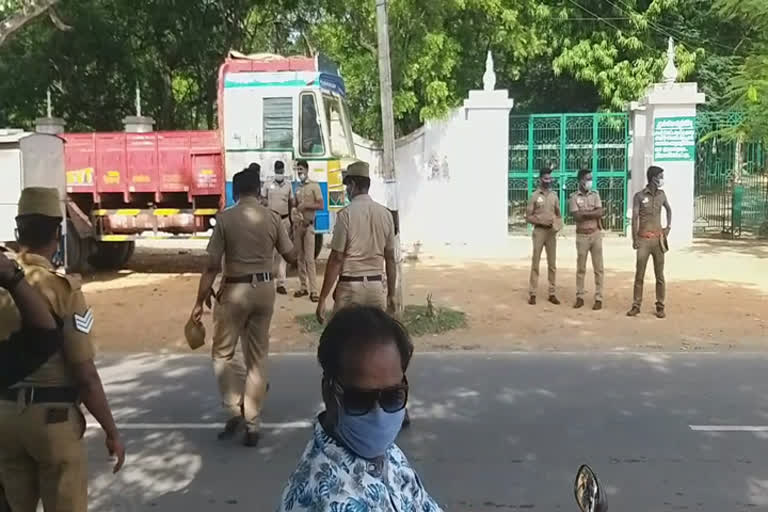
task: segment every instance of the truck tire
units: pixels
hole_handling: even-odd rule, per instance
[[[89,257],[89,262],[95,269],[104,271],[119,270],[127,261],[133,252],[135,245],[134,241],[128,241],[124,242],[96,242],[95,252]]]
[[[81,273],[85,271],[87,263],[89,251],[89,239],[82,239],[72,223],[68,221],[67,228],[66,250],[67,252],[67,271],[75,273]]]
[[[322,233],[317,233],[316,232],[315,237],[314,258],[317,259],[323,247],[323,245],[324,237]]]

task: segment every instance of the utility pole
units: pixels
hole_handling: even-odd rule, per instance
[[[398,308],[396,312],[398,316],[402,316],[404,307],[403,300],[403,283],[402,260],[400,241],[399,205],[395,164],[395,147],[391,68],[387,4],[387,0],[375,0],[378,38],[378,60],[381,102],[383,145],[382,167],[387,197],[387,206],[393,213],[396,233],[395,242],[395,257],[397,268],[397,274],[395,295]]]

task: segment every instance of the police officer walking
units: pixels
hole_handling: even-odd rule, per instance
[[[538,286],[540,262],[542,250],[546,250],[548,268],[549,300],[552,304],[559,305],[560,302],[556,296],[556,260],[557,234],[562,226],[562,221],[558,193],[552,190],[552,168],[545,167],[540,170],[539,185],[530,198],[526,212],[526,221],[534,226],[532,237],[533,245],[532,261],[529,288],[529,304],[535,305]]]
[[[207,266],[201,277],[196,302],[190,317],[199,325],[203,311],[203,306],[210,295],[215,278],[222,270],[222,258],[224,262],[222,284],[216,299],[213,314],[214,328],[212,344],[213,366],[224,406],[230,417],[218,438],[222,440],[233,438],[244,422],[246,429],[244,444],[250,447],[257,446],[259,439],[260,415],[267,388],[267,363],[269,344],[269,331],[275,300],[272,270],[275,249],[289,262],[296,261],[293,247],[280,215],[260,204],[260,177],[258,171],[250,168],[242,172],[239,181],[240,200],[237,204],[219,213],[207,250],[209,256]],[[234,358],[238,339],[242,339],[245,368]]]
[[[588,255],[591,254],[595,285],[595,299],[593,310],[602,310],[602,294],[604,273],[602,243],[601,221],[604,212],[599,194],[593,187],[592,171],[583,168],[578,173],[579,189],[569,197],[569,210],[576,223],[577,272],[576,279],[577,294],[574,308],[578,309],[584,306],[586,264]]]
[[[58,190],[49,188],[31,187],[23,190],[18,205],[17,227],[20,250],[17,258],[22,276],[45,296],[52,311],[61,323],[63,339],[60,349],[20,382],[0,391],[0,478],[10,507],[15,512],[34,512],[41,498],[45,510],[58,512],[83,511],[87,510],[87,477],[85,445],[82,440],[86,425],[80,406],[81,401],[104,429],[108,453],[117,458],[113,472],[119,471],[124,463],[125,451],[113,419],[94,360],[94,351],[89,337],[94,321],[93,312],[86,304],[78,278],[55,272],[52,261],[59,245],[62,218]],[[28,319],[13,301],[0,299],[0,339],[5,339]]]
[[[347,167],[344,180],[350,204],[337,213],[331,245],[331,252],[327,265],[316,314],[320,324],[325,321],[327,298],[334,289],[334,312],[349,305],[369,305],[395,312],[395,284],[397,273],[395,258],[395,230],[392,214],[387,208],[373,200],[368,193],[370,187],[369,166],[366,162],[357,161]],[[386,290],[385,294],[383,270],[386,271]]]
[[[284,228],[289,233],[292,228],[291,223],[290,214],[294,201],[294,196],[290,182],[286,182],[285,177],[285,163],[279,160],[274,163],[274,182],[270,184],[266,191],[266,197],[267,207],[279,215]],[[287,295],[287,290],[285,286],[287,268],[287,264],[284,258],[280,255],[278,251],[275,251],[274,267],[277,271],[276,282],[276,290],[278,294]]]
[[[667,249],[667,240],[671,227],[672,211],[663,189],[664,175],[664,170],[656,166],[650,166],[647,171],[647,186],[634,196],[632,224],[633,247],[637,252],[633,305],[626,315],[632,317],[637,316],[641,311],[645,273],[649,257],[653,257],[654,269],[656,281],[656,317],[665,319],[665,280],[664,275],[665,253]],[[666,212],[667,226],[662,229],[661,214],[662,207]]]
[[[293,296],[298,298],[309,295],[312,302],[318,302],[315,256],[315,235],[314,224],[316,212],[324,209],[324,200],[319,184],[310,180],[308,176],[308,164],[306,160],[298,160],[296,164],[300,184],[296,192],[297,207],[293,215],[294,241],[298,257],[298,269],[300,284],[300,288]]]

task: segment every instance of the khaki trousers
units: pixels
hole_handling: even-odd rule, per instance
[[[665,254],[661,246],[660,240],[657,238],[650,239],[638,238],[639,246],[637,250],[636,270],[634,288],[634,296],[633,305],[639,308],[642,304],[644,280],[649,257],[653,257],[654,271],[656,282],[656,304],[663,307],[665,302],[665,280],[664,276]]]
[[[334,294],[334,313],[343,308],[353,305],[371,306],[386,310],[386,293],[383,281],[366,281],[344,282],[339,281],[337,285]]]
[[[277,250],[274,252],[273,273],[276,277],[276,287],[285,287],[286,276],[287,272],[287,263]],[[291,227],[290,220],[287,218],[280,220],[287,233],[290,233]]]
[[[602,232],[597,231],[591,234],[577,234],[576,240],[577,256],[577,272],[576,276],[577,298],[583,298],[585,294],[585,281],[587,258],[588,254],[591,254],[592,265],[594,273],[595,289],[595,301],[603,301],[602,291],[603,287],[604,274],[603,251],[603,237]]]
[[[272,282],[224,284],[214,309],[214,328],[212,346],[213,365],[224,407],[231,417],[240,417],[242,404],[244,417],[249,431],[256,432],[260,427],[260,414],[266,394],[267,378],[267,364],[269,345],[269,330],[275,302],[275,288]],[[238,341],[242,341],[245,367],[234,357]]]
[[[548,269],[549,295],[555,295],[556,291],[556,259],[557,233],[554,229],[548,228],[537,227],[534,227],[532,236],[533,248],[529,288],[529,295],[535,297],[537,294],[540,262],[542,250],[546,249]]]
[[[306,291],[308,290],[310,294],[317,294],[318,292],[316,281],[315,248],[315,235],[314,224],[307,226],[298,225],[295,230],[294,242],[298,256],[298,271],[301,290]]]
[[[46,512],[83,512],[87,510],[87,461],[85,447],[82,438],[85,431],[85,420],[79,408],[74,405],[60,404],[35,404],[27,406],[9,401],[0,401],[0,476],[7,501],[13,512],[35,512],[40,499]]]

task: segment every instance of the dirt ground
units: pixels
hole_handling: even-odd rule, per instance
[[[587,296],[587,307],[580,310],[571,309],[575,296],[575,253],[572,240],[561,239],[558,248],[558,282],[561,307],[546,303],[546,266],[543,260],[538,306],[527,306],[528,258],[529,240],[512,238],[509,252],[470,262],[449,247],[404,265],[406,303],[424,304],[429,293],[436,304],[466,311],[470,327],[444,335],[417,339],[419,350],[485,349],[494,351],[533,350],[579,351],[584,350],[666,350],[677,351],[759,350],[768,349],[768,245],[739,242],[697,242],[692,248],[667,254],[667,320],[653,317],[654,288],[652,264],[646,273],[645,300],[641,317],[630,319],[625,316],[632,299],[634,253],[621,238],[605,240],[606,280],[603,312],[591,312],[592,296]],[[127,270],[84,276],[86,297],[96,312],[95,342],[101,352],[188,351],[183,338],[183,327],[193,304],[204,253],[199,246],[190,248],[170,247],[139,247]],[[296,315],[315,311],[308,299],[296,299],[279,295],[272,324],[271,351],[313,351],[317,336],[303,333],[293,319]],[[288,280],[292,292],[299,282],[293,275]],[[587,289],[592,290],[591,270],[588,266]],[[210,313],[205,314],[210,336]],[[322,277],[322,260],[317,273]]]

